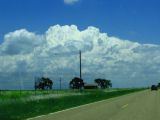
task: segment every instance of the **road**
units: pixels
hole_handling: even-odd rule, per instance
[[[55,113],[50,114],[45,116],[41,116],[31,119],[34,120],[160,120],[160,90],[158,91],[154,91],[147,90],[139,92],[138,92],[122,96],[105,100],[98,102],[82,106],[75,108],[70,109]]]

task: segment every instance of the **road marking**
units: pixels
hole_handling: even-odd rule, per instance
[[[122,109],[126,108],[129,104],[126,104],[121,107]]]

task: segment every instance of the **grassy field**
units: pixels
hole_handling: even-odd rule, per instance
[[[113,89],[111,90],[103,90],[85,91],[81,92],[77,91],[38,91],[35,94],[35,91],[1,91],[0,96],[0,120],[21,120],[32,117],[53,112],[81,105],[97,101],[114,97],[127,94],[138,91],[142,90],[144,89]]]

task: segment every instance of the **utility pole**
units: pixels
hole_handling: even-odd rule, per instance
[[[60,78],[60,91],[61,89],[61,82],[62,80],[60,76]]]
[[[79,52],[80,64],[80,79],[82,79],[81,68],[81,49]]]
[[[21,78],[20,75],[21,77],[20,71],[19,69],[18,74],[20,87],[20,94],[21,96],[22,84]]]
[[[36,94],[37,86],[36,85],[37,79],[38,78],[34,77],[34,86],[35,96]]]

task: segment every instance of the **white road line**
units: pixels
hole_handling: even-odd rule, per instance
[[[126,104],[121,107],[122,109],[126,108],[129,104]]]

